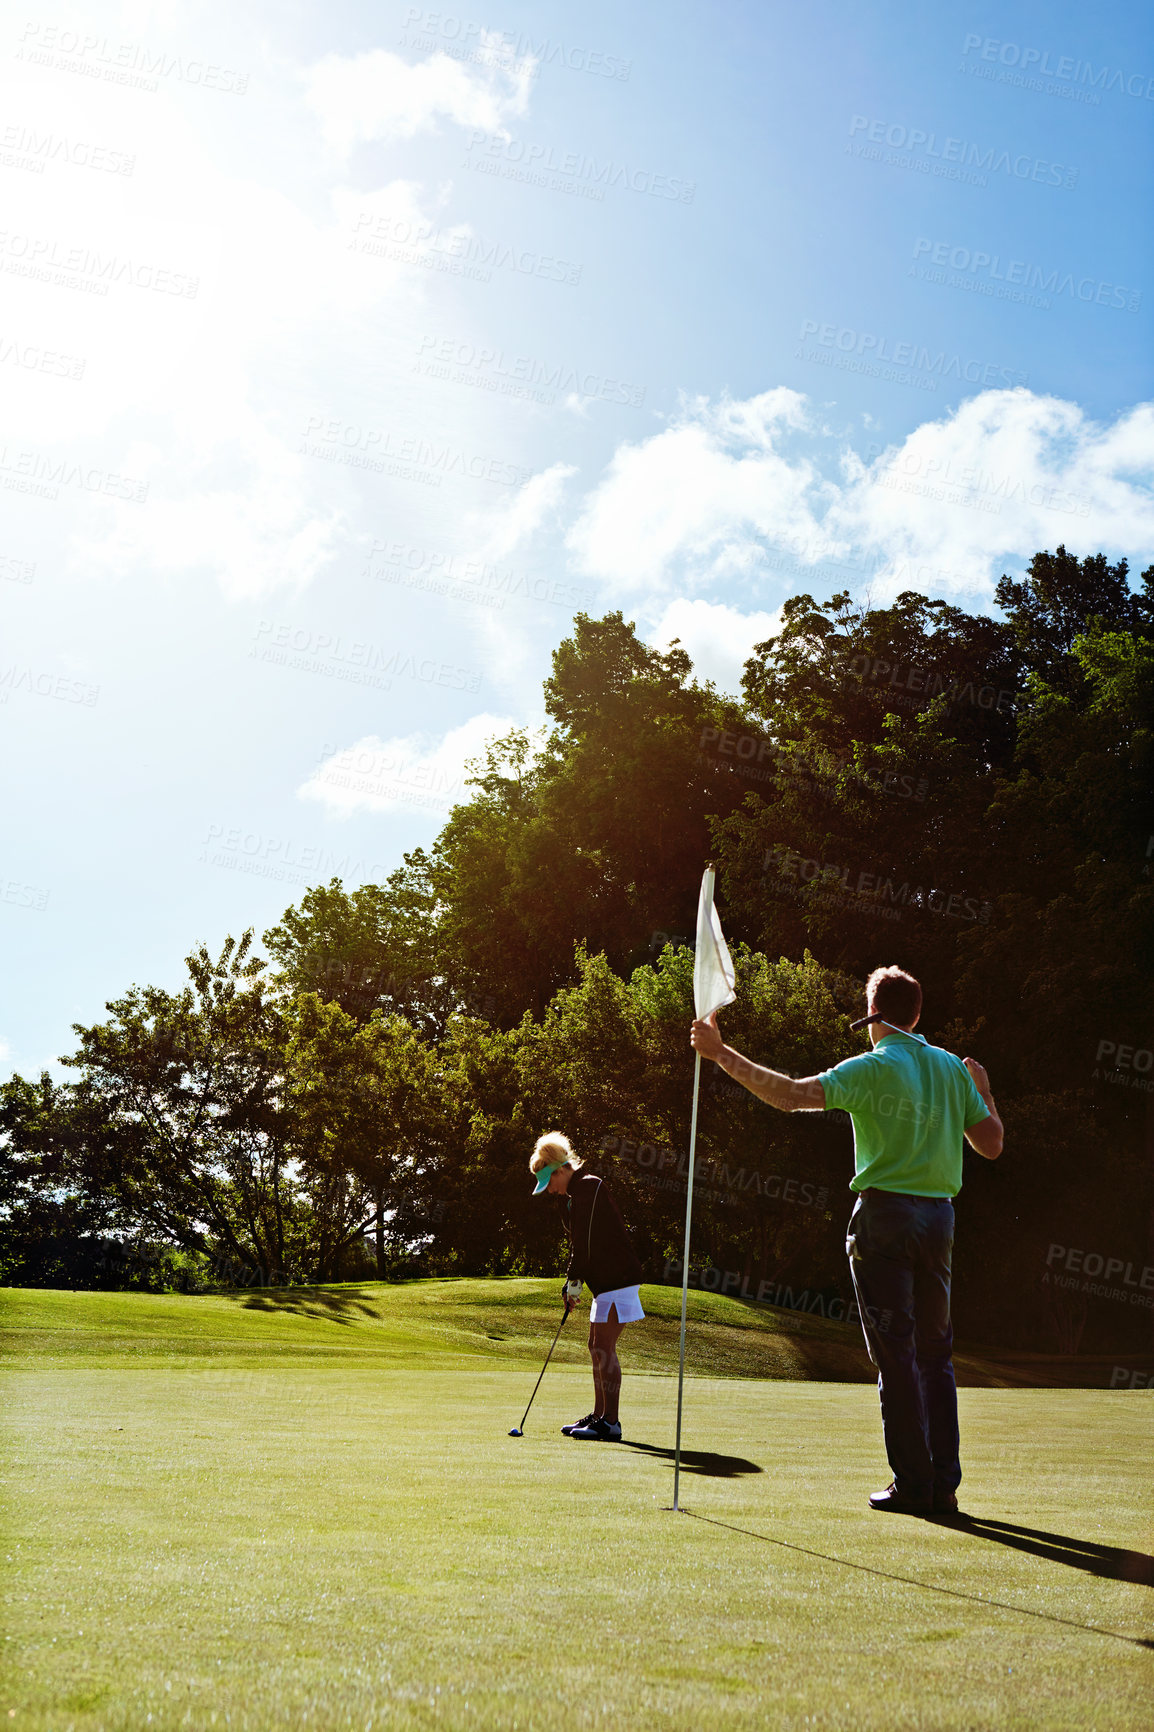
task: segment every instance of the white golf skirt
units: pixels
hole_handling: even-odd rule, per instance
[[[604,1292],[593,1297],[590,1313],[590,1321],[596,1323],[609,1321],[610,1308],[616,1305],[617,1319],[621,1324],[644,1320],[645,1314],[641,1305],[638,1284]]]

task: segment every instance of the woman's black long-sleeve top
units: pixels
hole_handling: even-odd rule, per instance
[[[583,1280],[594,1295],[639,1284],[643,1275],[643,1268],[631,1245],[627,1229],[607,1185],[596,1175],[583,1168],[570,1180],[566,1195],[557,1199],[572,1246],[566,1278]]]

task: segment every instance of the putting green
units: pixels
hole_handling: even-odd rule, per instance
[[[728,1302],[695,1295],[697,1363],[711,1370],[687,1385],[682,1515],[669,1513],[675,1381],[653,1363],[671,1318],[626,1335],[625,1446],[569,1444],[557,1429],[588,1406],[579,1337],[561,1336],[568,1362],[550,1368],[521,1440],[505,1435],[520,1418],[556,1317],[555,1282],[439,1283],[193,1300],[110,1294],[3,1294],[11,1347],[5,1379],[6,1637],[0,1723],[60,1732],[195,1728],[578,1728],[623,1724],[645,1728],[1148,1728],[1153,1690],[1154,1593],[1149,1475],[1152,1395],[1141,1391],[976,1388],[963,1391],[964,1506],[981,1519],[967,1530],[868,1512],[865,1494],[886,1481],[875,1392],[866,1384],[722,1376],[742,1341],[755,1357],[782,1338]]]

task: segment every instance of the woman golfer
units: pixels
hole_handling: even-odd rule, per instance
[[[551,1132],[538,1140],[529,1164],[537,1180],[533,1196],[550,1193],[557,1197],[572,1247],[563,1295],[567,1309],[576,1304],[584,1281],[593,1293],[588,1341],[595,1393],[595,1409],[575,1424],[562,1427],[562,1433],[583,1441],[620,1441],[619,1404],[621,1372],[616,1346],[626,1324],[645,1318],[638,1292],[643,1269],[630,1243],[627,1230],[607,1186],[599,1176],[581,1170],[584,1162],[574,1153],[566,1135]]]

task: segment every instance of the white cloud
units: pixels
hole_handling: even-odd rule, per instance
[[[484,526],[480,555],[485,560],[503,559],[527,542],[557,510],[566,481],[578,472],[574,466],[557,462],[531,478],[518,488],[509,500],[483,518],[477,516],[470,521]]]
[[[233,404],[231,432],[220,431],[206,451],[193,437],[171,436],[164,452],[141,442],[128,449],[123,466],[128,474],[154,477],[146,504],[119,503],[111,523],[103,531],[76,534],[73,544],[75,561],[92,572],[121,572],[135,564],[160,573],[204,572],[211,574],[228,600],[254,599],[281,589],[301,591],[334,558],[347,523],[340,507],[311,503],[307,462],[262,426],[257,417],[240,402]]]
[[[1022,389],[984,392],[867,461],[844,448],[843,436],[809,420],[804,397],[781,388],[743,402],[690,403],[674,426],[639,444],[621,445],[569,532],[568,545],[580,569],[649,596],[726,576],[785,574],[800,584],[821,565],[821,580],[859,589],[867,572],[877,601],[908,588],[987,599],[1004,565],[1063,542],[1080,554],[1101,550],[1145,560],[1154,550],[1154,405],[1140,404],[1106,425],[1093,422],[1078,405]]]
[[[345,156],[359,143],[409,138],[435,129],[440,119],[491,133],[503,133],[507,120],[525,113],[534,68],[532,60],[515,60],[498,36],[483,33],[480,46],[488,58],[475,68],[440,52],[414,64],[382,48],[351,57],[330,53],[312,67],[306,75],[306,102],[320,120],[326,143]]]
[[[146,295],[142,312],[128,304],[109,322],[113,346],[97,394],[83,400],[91,421],[74,426],[77,436],[123,441],[129,428],[136,434],[131,446],[115,445],[105,467],[148,482],[148,502],[85,513],[71,539],[77,571],[205,571],[232,601],[302,588],[329,564],[348,519],[358,514],[356,470],[301,453],[310,425],[331,414],[332,384],[380,343],[379,327],[386,323],[397,348],[419,327],[426,283],[401,263],[348,250],[355,219],[364,214],[425,233],[431,230],[414,184],[397,180],[362,197],[334,189],[331,221],[302,213],[280,193],[245,182],[217,181],[202,168],[220,194],[213,252],[229,262],[206,272],[196,300],[173,303]],[[299,395],[294,400],[281,385],[288,378]]]
[[[1154,406],[1144,403],[1120,415],[1111,427],[1093,422],[1075,403],[1018,390],[984,392],[939,421],[925,423],[867,465],[852,458],[846,465],[846,486],[825,522],[832,534],[875,551],[881,563],[876,586],[879,599],[901,587],[921,587],[906,580],[921,566],[953,574],[955,589],[985,596],[1006,562],[1064,542],[1076,553],[1114,550],[1140,556],[1154,548]]]
[[[701,580],[745,573],[760,560],[766,537],[813,538],[817,532],[816,508],[832,494],[808,459],[783,455],[778,448],[784,436],[805,427],[804,397],[781,387],[744,402],[725,400],[715,407],[701,398],[686,406],[676,424],[645,442],[620,447],[569,534],[569,545],[581,570],[627,589],[668,589],[684,575]]]
[[[240,175],[212,137],[172,105],[145,105],[127,138],[105,117],[86,115],[87,81],[80,79],[76,113],[55,86],[45,86],[44,132],[139,147],[131,178],[61,169],[52,176],[15,176],[6,194],[12,231],[47,240],[85,260],[113,267],[102,295],[45,289],[35,278],[6,275],[6,336],[83,360],[81,383],[7,370],[1,417],[5,437],[58,463],[66,459],[148,483],[147,504],[65,496],[58,518],[78,575],[204,570],[231,599],[302,587],[327,566],[347,512],[357,516],[350,473],[299,455],[311,412],[337,413],[335,382],[361,376],[366,353],[380,353],[382,328],[398,350],[422,324],[427,274],[400,261],[349,249],[358,215],[428,232],[420,187],[398,179],[361,198],[323,182],[299,204],[284,192]],[[298,93],[285,144],[316,136]],[[0,95],[9,97],[11,81],[0,67]],[[246,112],[231,123],[251,127],[260,123]]]
[[[721,691],[738,693],[744,664],[752,655],[754,645],[778,633],[781,625],[781,611],[770,613],[762,611],[745,614],[736,608],[699,599],[681,598],[671,602],[648,635],[650,644],[664,650],[677,638],[690,656],[698,679],[712,679]]]
[[[329,758],[298,790],[298,797],[321,802],[332,816],[346,818],[357,812],[432,811],[442,816],[472,795],[465,781],[467,761],[482,756],[486,741],[507,734],[516,724],[512,718],[482,713],[440,736],[417,733],[383,739],[370,734]]]

